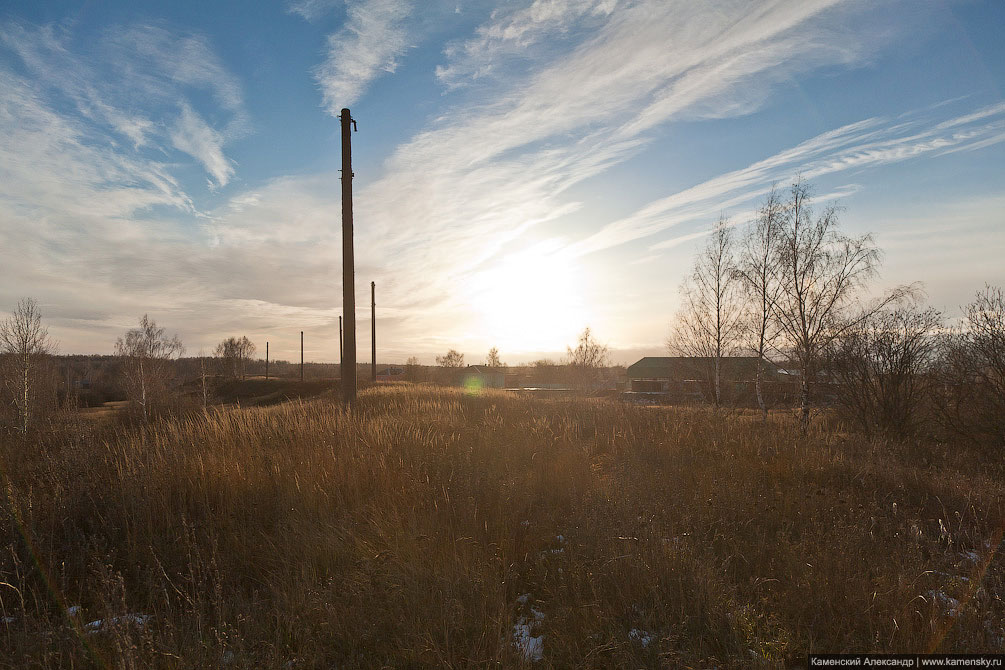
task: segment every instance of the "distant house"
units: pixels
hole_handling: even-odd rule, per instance
[[[707,387],[714,376],[714,357],[645,357],[626,368],[630,391],[648,393],[681,393],[685,395],[707,395]],[[755,381],[758,359],[755,355],[721,358],[720,383],[736,391],[741,391]],[[764,360],[762,369],[765,382],[777,382],[784,378],[780,369],[768,360]]]
[[[398,381],[406,379],[406,369],[403,367],[393,366],[389,366],[378,370],[376,377],[377,381]]]
[[[485,366],[469,366],[460,371],[460,385],[470,389],[491,388],[506,388],[506,370],[503,368],[492,368]]]

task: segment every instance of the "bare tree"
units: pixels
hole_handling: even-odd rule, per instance
[[[876,273],[881,256],[870,235],[851,237],[839,233],[838,208],[829,205],[816,219],[810,203],[811,191],[807,184],[799,180],[791,186],[778,247],[779,291],[775,314],[781,333],[799,366],[800,378],[800,420],[803,431],[808,429],[810,414],[810,388],[821,368],[821,359],[831,342],[892,303],[910,294],[911,289],[904,287],[896,289],[867,308],[858,307],[856,317],[849,316],[861,290]]]
[[[199,362],[199,368],[201,387],[202,405],[205,410],[208,406],[209,395],[211,384],[208,369],[206,363],[206,357],[204,356],[202,351],[200,351],[198,356]]]
[[[946,338],[940,362],[941,393],[937,394],[941,418],[945,426],[956,433],[979,442],[987,442],[999,447],[1005,446],[1005,294],[1000,287],[986,286],[965,309],[965,315],[959,327]]]
[[[245,335],[240,338],[230,337],[219,343],[213,354],[222,360],[224,372],[234,378],[246,378],[246,364],[258,349]]]
[[[877,432],[892,438],[905,438],[917,432],[933,389],[931,372],[935,362],[942,317],[938,311],[905,304],[893,309],[880,311],[859,322],[832,342],[828,368],[835,377],[838,405],[842,413],[867,435]]]
[[[609,351],[608,346],[598,343],[587,326],[579,336],[576,348],[567,347],[567,361],[573,382],[581,388],[587,388],[596,382],[600,371],[608,365]]]
[[[755,374],[755,392],[757,402],[762,414],[762,421],[766,421],[768,413],[763,392],[764,362],[773,348],[778,336],[778,328],[774,313],[780,290],[778,278],[778,248],[784,212],[782,204],[776,191],[773,187],[758,212],[758,216],[749,226],[743,239],[737,267],[737,271],[746,300],[743,321],[744,338],[758,359]]]
[[[492,347],[489,351],[486,360],[486,366],[492,368],[504,367],[503,364],[499,356],[498,347]]]
[[[413,356],[407,359],[405,364],[406,374],[406,378],[408,381],[415,382],[422,381],[423,373],[423,369],[417,357]]]
[[[139,328],[128,330],[124,338],[118,338],[115,347],[116,355],[123,357],[123,365],[124,385],[127,396],[134,405],[139,407],[144,421],[148,421],[153,411],[163,400],[167,392],[171,376],[171,360],[185,350],[177,335],[169,338],[165,334],[165,329],[158,327],[155,321],[144,314],[139,323]]]
[[[667,348],[674,355],[697,358],[706,362],[715,406],[719,407],[722,401],[721,374],[723,359],[734,354],[739,348],[742,332],[741,280],[736,268],[733,231],[726,218],[722,217],[716,224],[708,241],[697,257],[690,277],[683,282],[681,289],[683,304],[667,342]]]
[[[12,403],[18,416],[18,427],[21,432],[27,433],[35,417],[39,393],[39,374],[44,360],[53,352],[55,347],[41,323],[41,316],[36,302],[30,298],[21,298],[9,318],[0,323],[0,349],[7,359],[8,372],[5,376]]]
[[[450,349],[445,356],[436,356],[436,362],[438,366],[445,368],[459,368],[464,366],[464,355],[454,349]]]

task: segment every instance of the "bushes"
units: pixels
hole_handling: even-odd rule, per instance
[[[945,329],[939,312],[906,304],[866,317],[833,342],[828,355],[828,373],[832,378],[838,412],[847,424],[865,434],[903,440],[931,433],[948,442],[963,440],[997,450],[1005,446],[1005,295],[1000,288],[985,287],[964,310],[964,316],[955,328]]]
[[[930,414],[931,407],[930,398],[933,387],[933,368],[936,358],[941,315],[935,310],[903,305],[895,309],[876,313],[863,320],[832,344],[829,364],[835,382],[834,389],[840,414],[865,434],[879,434],[892,438],[902,439],[916,435]]]
[[[989,286],[977,293],[974,301],[967,307],[960,327],[946,337],[939,367],[940,388],[937,397],[940,420],[948,432],[994,448],[1005,448],[1005,297],[1001,288]]]

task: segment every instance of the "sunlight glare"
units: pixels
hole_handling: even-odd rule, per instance
[[[476,313],[481,315],[480,334],[489,342],[504,352],[562,351],[585,325],[584,285],[572,257],[540,245],[507,257],[494,267],[479,274],[474,282],[471,296]]]

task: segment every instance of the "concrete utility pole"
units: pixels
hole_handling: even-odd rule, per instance
[[[375,282],[371,280],[371,342],[372,358],[371,356],[372,366],[371,376],[373,382],[376,382],[377,375],[376,366],[375,314]]]
[[[302,330],[300,333],[300,345],[300,381],[303,382],[304,380],[304,333]]]
[[[267,340],[266,344],[266,348],[265,371],[265,377],[267,381],[269,378],[269,343]]]
[[[355,321],[354,266],[353,237],[352,184],[353,175],[351,161],[351,138],[350,123],[355,129],[355,121],[351,118],[349,109],[343,108],[340,115],[341,129],[342,167],[341,173],[342,189],[343,283],[343,305],[345,321],[344,342],[345,358],[341,365],[343,401],[348,405],[355,403],[357,387]]]

